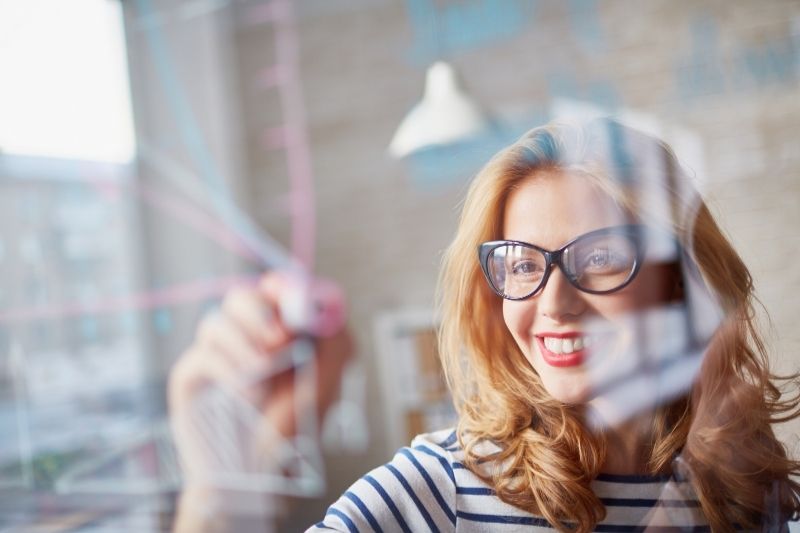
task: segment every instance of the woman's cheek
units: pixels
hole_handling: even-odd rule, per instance
[[[508,300],[504,300],[503,305],[503,317],[506,326],[525,356],[530,359],[531,355],[530,350],[530,330],[531,328],[530,313],[526,306],[521,302],[516,302]]]

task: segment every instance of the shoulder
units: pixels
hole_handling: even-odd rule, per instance
[[[458,463],[461,450],[455,429],[449,428],[437,432],[422,434],[414,438],[408,448],[404,448],[398,451],[398,455],[401,454],[407,457],[411,455],[418,457],[431,466],[439,464],[442,470],[436,474],[445,473],[452,483],[456,483],[453,473],[454,465]],[[434,467],[434,471],[439,470]]]
[[[323,521],[314,527],[345,531],[362,530],[398,530],[402,531],[431,530],[453,530],[456,522],[456,474],[457,463],[450,448],[457,442],[454,430],[450,429],[417,436],[408,447],[401,448],[389,462],[369,472],[357,481],[329,508]]]

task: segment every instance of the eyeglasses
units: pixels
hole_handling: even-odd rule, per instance
[[[521,300],[531,297],[544,287],[553,269],[553,264],[558,265],[569,281],[576,289],[593,294],[605,294],[620,290],[630,283],[638,272],[643,260],[643,239],[644,227],[639,225],[624,225],[596,230],[577,237],[555,251],[549,251],[535,245],[519,241],[490,241],[479,245],[479,258],[481,267],[490,286],[498,295],[510,300]]]

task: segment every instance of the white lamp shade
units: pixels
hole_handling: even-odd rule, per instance
[[[490,123],[489,119],[474,100],[467,95],[460,83],[453,67],[445,62],[436,62],[427,70],[425,89],[423,98],[405,117],[394,134],[388,149],[391,156],[401,158],[425,147],[448,144],[476,135],[488,127]]]

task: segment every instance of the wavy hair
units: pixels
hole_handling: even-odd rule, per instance
[[[611,120],[600,120],[581,126],[552,124],[531,130],[512,145],[498,153],[480,171],[469,187],[454,240],[446,251],[439,280],[438,305],[442,320],[438,342],[444,370],[459,416],[458,437],[466,452],[465,465],[491,485],[501,500],[540,516],[562,531],[589,531],[605,517],[605,508],[590,486],[602,467],[608,449],[605,436],[588,425],[583,407],[562,404],[549,396],[540,379],[504,325],[501,300],[485,283],[476,255],[478,243],[502,238],[504,211],[508,195],[525,180],[536,179],[538,171],[559,170],[582,176],[605,193],[633,218],[670,229],[684,251],[682,261],[691,263],[726,318],[707,345],[701,371],[688,392],[653,412],[645,463],[652,474],[680,474],[689,480],[713,530],[763,526],[770,520],[800,517],[800,485],[790,477],[800,474],[800,462],[790,458],[770,426],[799,416],[798,374],[780,379],[771,373],[764,343],[756,326],[752,277],[689,181],[669,147],[663,142]],[[661,214],[647,212],[641,192],[642,181],[657,188],[670,207]],[[784,379],[796,392],[787,398],[772,381]],[[481,442],[497,444],[501,450],[486,457]],[[487,462],[502,467],[486,471]]]

